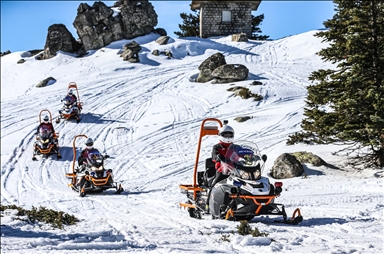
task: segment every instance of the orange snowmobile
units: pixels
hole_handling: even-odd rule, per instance
[[[70,82],[68,86],[67,92],[67,96],[63,99],[62,98],[63,106],[61,110],[59,110],[59,117],[56,119],[56,123],[59,123],[61,119],[65,119],[67,120],[72,119],[76,119],[77,122],[80,122],[80,116],[83,104],[80,100],[80,98],[77,86],[75,82]],[[73,93],[75,89],[77,96]]]
[[[67,185],[72,188],[74,191],[78,192],[81,197],[83,197],[88,193],[100,193],[108,189],[112,188],[116,189],[116,194],[120,194],[124,190],[121,185],[122,184],[117,185],[117,183],[113,181],[112,169],[105,169],[104,164],[105,159],[110,157],[107,155],[101,155],[97,149],[93,148],[88,154],[86,159],[87,163],[86,167],[79,165],[75,169],[76,159],[76,149],[75,142],[78,137],[88,137],[82,134],[75,137],[73,143],[73,152],[74,154],[72,164],[72,173],[66,173],[66,177],[71,179],[71,183]]]
[[[57,158],[60,159],[61,157],[60,153],[57,138],[58,140],[59,133],[55,133],[53,129],[52,120],[52,116],[49,110],[44,109],[40,112],[39,116],[39,120],[40,124],[37,130],[36,135],[36,140],[34,143],[34,150],[32,160],[37,160],[35,155],[41,155],[45,158],[52,154],[57,154]],[[47,111],[48,115],[47,113],[42,119],[42,113]]]
[[[187,202],[178,204],[188,210],[190,217],[201,219],[203,214],[210,214],[213,219],[240,220],[252,220],[255,216],[266,215],[279,215],[283,216],[283,220],[275,220],[275,222],[280,222],[288,224],[299,224],[303,219],[298,208],[295,211],[291,219],[287,219],[287,215],[283,204],[275,203],[275,199],[280,196],[282,189],[282,182],[276,182],[273,186],[267,177],[261,175],[268,156],[261,154],[256,144],[248,141],[234,141],[229,147],[224,161],[221,162],[224,167],[223,171],[228,177],[218,182],[213,187],[212,185],[216,172],[214,163],[210,157],[205,160],[205,170],[197,172],[202,137],[209,135],[218,135],[219,131],[223,124],[219,119],[213,118],[208,118],[203,121],[201,125],[195,164],[193,175],[193,184],[185,184],[179,185],[181,192],[187,195]],[[209,190],[212,189],[210,197],[208,211],[206,207]],[[223,125],[228,124],[225,120]]]

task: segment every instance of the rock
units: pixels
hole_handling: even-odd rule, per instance
[[[241,33],[239,34],[233,34],[232,37],[232,41],[237,42],[248,42],[248,38],[246,34],[245,33]]]
[[[302,163],[307,163],[311,164],[315,166],[327,166],[327,164],[323,159],[316,155],[310,152],[301,151],[303,152],[299,152],[291,153]]]
[[[11,53],[11,52],[12,51],[8,50],[4,52],[1,52],[1,57]]]
[[[54,77],[50,77],[48,78],[47,78],[42,81],[38,84],[37,83],[36,87],[44,87],[48,85],[52,84],[56,82],[56,79],[52,78]]]
[[[304,173],[304,170],[302,164],[297,159],[294,155],[287,153],[283,153],[276,159],[270,173],[271,176],[276,179],[285,179],[300,176]]]
[[[48,29],[48,33],[45,45],[43,54],[40,60],[49,59],[55,56],[58,51],[62,51],[70,53],[75,53],[81,48],[81,44],[80,44],[74,39],[72,35],[68,30],[65,25],[61,24],[52,24]]]
[[[161,28],[157,28],[156,27],[155,32],[161,36],[167,36],[167,33],[165,29]]]
[[[250,119],[251,119],[253,118],[249,116],[245,116],[243,117],[236,117],[234,120],[238,122],[244,122]]]
[[[17,63],[17,64],[21,64],[27,61],[24,59],[20,59]]]
[[[207,82],[213,79],[212,72],[218,67],[226,64],[225,58],[223,54],[221,53],[216,53],[211,56],[202,62],[198,68],[200,72],[196,80],[196,82]]]
[[[249,71],[247,67],[243,65],[239,64],[225,64],[216,68],[211,74],[213,77],[221,79],[227,79],[225,80],[231,79],[235,81],[238,81],[245,80],[248,76]]]
[[[161,36],[155,41],[160,45],[166,45],[168,42],[170,38],[169,36]]]
[[[77,15],[73,23],[82,42],[86,51],[90,49],[99,49],[109,44],[114,41],[125,39],[130,39],[151,33],[157,24],[157,15],[151,3],[146,0],[133,1],[131,0],[122,0],[117,2],[113,5],[120,10],[115,12],[111,8],[107,7],[103,2],[95,2],[92,7],[85,3],[80,4],[77,11]]]
[[[262,85],[262,83],[263,82],[257,81],[256,80],[252,82],[251,85],[255,86],[258,85]]]
[[[119,56],[123,57],[123,59],[124,61],[128,61],[132,63],[135,63],[140,62],[139,55],[139,53],[141,49],[141,47],[137,42],[133,41],[123,46],[123,53]]]

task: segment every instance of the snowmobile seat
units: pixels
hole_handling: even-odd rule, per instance
[[[215,167],[215,163],[213,162],[211,158],[207,158],[205,162],[205,171],[203,171],[197,172],[197,176],[198,184],[200,185],[209,187],[215,177],[216,173]]]
[[[212,182],[215,177],[216,173],[215,164],[215,162],[213,162],[212,158],[207,158],[205,161],[205,177],[204,177],[206,181],[206,185],[209,187],[211,186]]]

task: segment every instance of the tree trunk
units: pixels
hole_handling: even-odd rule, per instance
[[[378,157],[377,162],[378,166],[383,167],[384,167],[384,146],[381,146],[381,147],[377,152]]]

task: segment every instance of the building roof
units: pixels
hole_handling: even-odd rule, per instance
[[[242,0],[234,0],[230,1],[220,0],[215,0],[218,2],[249,2],[251,3],[251,7],[252,11],[256,11],[257,10],[259,5],[261,1],[262,0],[250,0],[246,1]],[[215,1],[204,1],[192,0],[192,3],[189,5],[191,6],[191,10],[199,10],[202,2],[203,3],[213,2]]]

